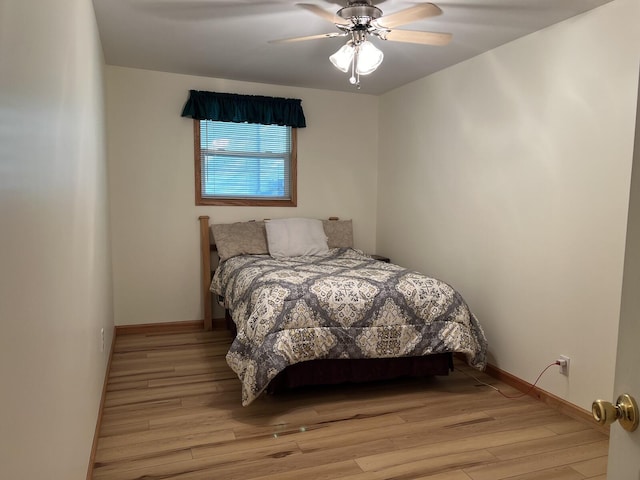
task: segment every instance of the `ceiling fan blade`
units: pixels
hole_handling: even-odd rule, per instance
[[[320,17],[329,22],[336,24],[344,24],[344,20],[334,14],[327,11],[321,8],[314,4],[298,3],[297,2],[296,6],[303,8]]]
[[[392,41],[440,46],[447,45],[451,40],[453,34],[447,33],[429,32],[405,30],[392,30],[384,36],[386,40]]]
[[[393,28],[413,22],[426,18],[427,18],[439,15],[443,12],[439,7],[431,3],[423,3],[382,17],[376,20],[377,25],[386,28]]]
[[[277,44],[282,43],[289,43],[303,41],[318,39],[325,38],[331,38],[343,36],[348,35],[345,33],[333,32],[335,33],[330,33],[313,35],[309,36],[297,37],[283,39],[271,40],[267,43]]]

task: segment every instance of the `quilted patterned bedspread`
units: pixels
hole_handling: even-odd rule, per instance
[[[212,292],[222,297],[237,327],[238,333],[226,357],[228,364],[242,381],[242,403],[247,406],[262,392],[273,378],[288,365],[319,358],[373,358],[423,355],[446,352],[463,352],[472,366],[483,370],[486,360],[486,340],[481,327],[458,292],[446,283],[399,266],[378,261],[352,249],[333,249],[325,256],[292,257],[286,260],[276,260],[267,255],[250,255],[234,257],[223,262],[216,271],[211,287]]]

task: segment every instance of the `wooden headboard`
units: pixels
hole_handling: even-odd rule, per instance
[[[201,289],[203,302],[204,318],[204,330],[212,330],[213,326],[212,313],[212,297],[210,289],[212,275],[211,268],[211,252],[215,247],[210,240],[209,220],[209,216],[199,216],[200,228],[201,265]]]

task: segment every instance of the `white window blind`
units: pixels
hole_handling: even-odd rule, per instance
[[[203,199],[290,200],[292,191],[291,180],[291,127],[286,126],[223,122],[206,120],[200,120],[200,143],[201,195]]]

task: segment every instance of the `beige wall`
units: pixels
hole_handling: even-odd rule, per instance
[[[118,325],[202,319],[199,285],[198,215],[211,215],[212,221],[225,222],[292,216],[325,218],[332,216],[354,220],[355,245],[367,251],[375,251],[375,209],[377,193],[377,122],[378,98],[372,96],[258,84],[107,66],[107,117],[113,253],[115,316]],[[179,116],[190,89],[301,98],[308,127],[298,131],[298,208],[195,207],[194,195],[193,140],[193,121]]]
[[[533,381],[541,370],[563,353],[571,357],[570,377],[560,376],[555,368],[541,380],[541,387],[588,410],[594,397],[611,398],[620,300],[640,53],[639,4],[636,0],[617,0],[602,7],[516,41],[382,96],[380,104],[380,151],[377,250],[404,265],[434,274],[458,287],[484,326],[489,342],[491,363],[523,379]]]
[[[76,480],[85,478],[108,355],[100,350],[100,329],[105,328],[109,346],[113,329],[108,222],[103,84],[103,60],[91,0],[44,2],[32,0],[3,0],[0,9],[0,320],[0,478],[10,480]]]

